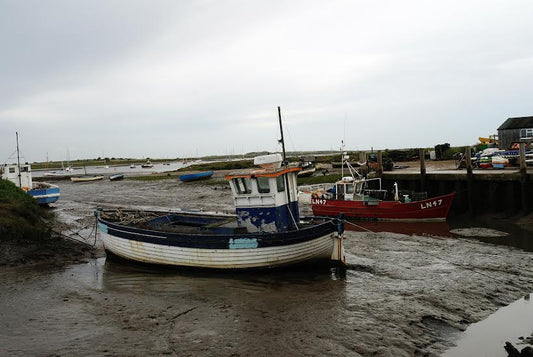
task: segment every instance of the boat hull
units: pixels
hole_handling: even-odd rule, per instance
[[[313,175],[316,171],[316,168],[312,168],[310,169],[306,169],[299,172],[298,173],[298,177],[309,177]]]
[[[196,173],[192,174],[180,175],[179,178],[182,182],[189,182],[204,179],[206,179],[212,176],[213,175],[213,171],[210,171],[206,172]]]
[[[103,176],[97,176],[93,177],[71,177],[71,181],[74,182],[87,182],[101,180],[105,177]]]
[[[105,249],[113,254],[122,258],[137,262],[162,265],[202,268],[225,269],[239,269],[270,268],[283,266],[315,260],[330,260],[339,250],[339,239],[335,236],[333,223],[328,221],[297,231],[269,234],[260,233],[240,234],[185,234],[137,228],[103,220],[97,212],[98,227]]]
[[[44,188],[34,189],[27,191],[28,194],[36,199],[39,205],[44,205],[56,202],[60,196],[60,190],[58,186],[50,184],[44,184],[49,187]]]
[[[341,213],[348,217],[363,219],[388,220],[400,220],[409,221],[413,220],[440,221],[445,220],[451,207],[455,193],[452,193],[447,195],[439,196],[424,200],[405,203],[394,201],[355,201],[335,200],[316,198],[312,198],[312,206],[313,214],[317,216],[337,216]]]
[[[110,181],[116,181],[124,179],[124,175],[122,174],[115,174],[117,175],[112,175],[109,177]]]

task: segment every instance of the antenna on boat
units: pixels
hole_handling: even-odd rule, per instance
[[[18,176],[19,182],[19,188],[22,188],[21,177],[20,159],[19,150],[18,132],[16,132],[16,138],[17,156]]]
[[[281,143],[282,147],[282,164],[285,168],[289,167],[286,159],[286,155],[284,139],[283,132],[281,112],[280,106],[278,106],[278,111],[279,123],[280,127],[281,139],[278,141]],[[292,210],[291,205],[292,207],[291,201],[289,183],[288,175],[284,174],[285,179],[285,183],[287,195],[288,203],[287,207],[290,215],[296,228],[298,230],[298,226],[295,221]]]
[[[281,139],[278,141],[281,143],[282,147],[283,162],[282,163],[283,166],[287,167],[286,155],[284,139],[281,114],[280,106],[278,106],[278,110],[279,122],[280,127]]]
[[[341,149],[340,147],[341,155],[341,178],[344,177],[344,167],[345,161],[344,163],[345,158],[344,151],[344,140],[341,140]]]

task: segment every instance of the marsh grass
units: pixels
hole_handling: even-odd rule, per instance
[[[38,205],[36,200],[27,194],[10,181],[0,179],[0,240],[10,240],[31,241],[51,239],[51,226],[49,222],[53,215]]]
[[[297,180],[298,185],[310,185],[317,184],[330,183],[334,183],[341,178],[341,174],[332,174],[328,175],[321,175],[306,177],[299,177]]]

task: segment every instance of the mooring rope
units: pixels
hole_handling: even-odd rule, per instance
[[[69,228],[60,231],[55,229],[51,229],[53,230],[51,231],[60,237],[77,241],[79,242],[80,241],[77,237],[81,238],[86,244],[87,242],[92,235],[96,228],[96,224],[95,224],[91,223],[84,226],[83,226],[77,230],[73,230]],[[91,231],[87,237],[83,236],[80,232],[87,229],[91,227]],[[96,238],[93,246],[94,247],[96,243]]]

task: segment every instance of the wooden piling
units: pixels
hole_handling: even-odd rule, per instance
[[[474,213],[474,205],[473,186],[472,182],[473,180],[472,163],[471,156],[471,152],[470,148],[467,148],[465,157],[467,174],[467,192],[468,210],[471,215],[475,214]]]
[[[519,146],[520,154],[519,158],[520,172],[520,185],[521,193],[520,191],[521,199],[521,208],[523,213],[529,212],[527,198],[527,191],[528,187],[527,182],[527,166],[525,158],[525,151],[526,153],[525,143],[520,143]]]
[[[420,167],[420,191],[422,192],[426,191],[426,173],[425,158],[425,154],[424,149],[419,149]]]
[[[377,170],[376,168],[377,177],[382,177],[383,169],[382,151],[378,149],[377,154]]]
[[[471,152],[470,148],[467,148],[466,153],[465,152],[466,156],[465,157],[467,174],[470,175],[472,175],[472,167]]]
[[[520,143],[519,146],[520,151],[519,162],[520,172],[521,178],[527,176],[527,167],[525,158],[525,154],[526,150],[525,147],[525,143]]]

